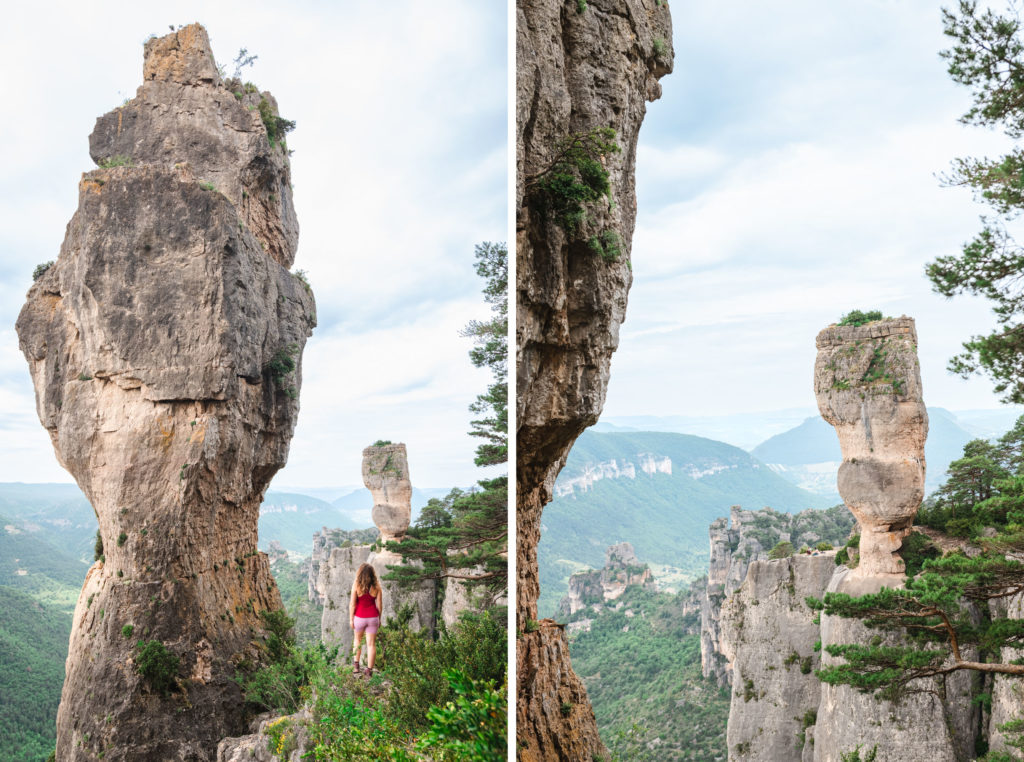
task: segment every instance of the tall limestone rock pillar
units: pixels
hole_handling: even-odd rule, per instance
[[[284,465],[298,412],[302,349],[315,324],[315,305],[307,286],[289,273],[299,236],[291,197],[289,159],[282,142],[271,140],[259,110],[276,119],[277,107],[269,93],[234,93],[221,82],[204,28],[196,24],[145,44],[144,82],[134,99],[99,119],[90,140],[91,155],[103,167],[82,175],[78,205],[57,260],[31,287],[16,326],[35,387],[38,417],[50,435],[59,462],[72,474],[96,510],[105,556],[90,567],[75,611],[58,722],[58,760],[213,760],[219,738],[244,732],[241,689],[233,679],[241,663],[260,660],[261,612],[282,607],[266,556],[256,550],[258,509],[271,477]],[[158,641],[178,664],[172,683],[162,686],[140,671],[139,641]]]
[[[861,525],[860,562],[854,576],[883,578],[888,574],[895,585],[903,581],[904,564],[898,553],[924,496],[925,461],[924,446],[928,430],[928,418],[922,395],[914,320],[904,317],[856,326],[831,326],[818,333],[814,383],[817,402],[823,418],[837,430],[843,458],[838,475],[838,491]]]
[[[855,326],[831,326],[818,333],[814,385],[821,416],[836,428],[844,458],[838,474],[838,491],[860,523],[860,564],[853,570],[840,566],[825,590],[857,596],[877,592],[883,587],[899,587],[905,582],[904,565],[898,553],[924,496],[924,447],[929,423],[922,395],[914,320],[904,317]],[[971,758],[975,726],[970,674],[956,673],[929,692],[911,694],[896,705],[844,685],[824,684],[814,729],[814,761],[839,762],[841,755],[862,744],[866,750],[878,745],[878,762],[914,759],[944,762]],[[866,643],[879,634],[857,620],[823,615],[821,621],[821,644]],[[822,665],[827,666],[842,661],[823,650]]]
[[[599,417],[604,402],[612,353],[616,349],[631,280],[630,249],[636,213],[634,174],[637,139],[648,101],[661,97],[660,77],[671,71],[673,56],[669,5],[651,0],[589,0],[578,5],[560,0],[517,0],[517,234],[517,543],[517,747],[520,760],[590,760],[604,752],[583,684],[571,670],[566,635],[550,621],[536,623],[539,592],[537,554],[543,506],[550,501],[554,482],[576,437]],[[621,151],[599,157],[611,182],[608,198],[588,205],[584,218],[572,232],[534,204],[528,188],[552,166],[568,139],[599,128],[612,128]],[[575,708],[566,716],[561,710],[566,704]]]
[[[321,625],[322,641],[340,645],[342,651],[350,650],[353,643],[353,633],[349,620],[349,608],[351,589],[359,567],[364,563],[370,563],[381,580],[383,593],[382,625],[404,607],[412,607],[411,627],[415,630],[433,631],[436,603],[436,583],[430,580],[418,583],[415,589],[400,588],[397,584],[381,579],[388,571],[388,566],[404,564],[401,555],[386,549],[376,550],[370,545],[332,548],[326,563],[322,563],[317,588],[323,592],[324,604]],[[362,473],[364,484],[370,491],[374,501],[372,517],[381,534],[381,542],[401,542],[410,526],[412,490],[405,444],[371,445],[363,450]]]

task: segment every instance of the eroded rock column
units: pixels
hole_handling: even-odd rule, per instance
[[[818,333],[814,383],[816,399],[823,418],[837,430],[843,458],[838,475],[838,491],[861,525],[860,560],[855,576],[891,575],[895,584],[903,580],[904,563],[898,554],[923,498],[925,470],[924,445],[928,430],[928,418],[922,395],[915,326],[911,318],[904,317],[855,326],[831,326]]]
[[[924,496],[924,447],[929,423],[922,396],[914,320],[903,316],[858,326],[831,326],[818,334],[814,386],[820,412],[837,431],[844,459],[838,474],[838,490],[860,525],[859,565],[855,569],[839,566],[825,592],[858,596],[905,584],[904,563],[898,554]],[[961,671],[942,680],[922,681],[921,692],[910,694],[897,705],[845,685],[822,684],[816,723],[812,729],[814,762],[837,762],[860,744],[866,752],[877,746],[877,762],[895,762],[909,758],[945,762],[972,758],[978,710],[971,700],[974,690],[971,675]],[[899,644],[902,637],[895,633],[880,634],[856,619],[821,615],[822,665],[828,667],[843,660],[826,653],[829,645],[866,643]]]
[[[105,555],[89,569],[75,612],[58,721],[58,760],[211,760],[219,738],[244,732],[241,691],[233,676],[263,658],[260,612],[282,607],[266,556],[257,551],[257,512],[270,478],[284,465],[299,409],[302,349],[315,324],[315,306],[309,287],[287,271],[294,260],[298,229],[291,201],[289,159],[281,141],[273,142],[258,107],[276,118],[277,108],[268,93],[232,91],[220,80],[204,28],[195,24],[145,44],[144,83],[133,100],[99,119],[89,145],[100,168],[82,175],[78,206],[56,262],[33,284],[16,325],[31,372],[40,420],[50,435],[58,460],[74,477],[96,511]],[[157,641],[167,652],[164,663],[177,665],[167,686],[140,672],[140,641]]]

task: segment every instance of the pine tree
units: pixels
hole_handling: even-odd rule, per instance
[[[996,217],[982,217],[982,230],[964,246],[961,255],[939,257],[925,269],[936,291],[948,297],[961,293],[977,294],[993,301],[998,328],[987,336],[975,336],[963,344],[965,351],[950,361],[950,370],[965,377],[978,372],[989,374],[1005,401],[1017,403],[1024,401],[1024,291],[1018,286],[1024,273],[1024,249],[1014,241],[1005,224],[1024,211],[1024,150],[1017,148],[996,159],[955,159],[951,173],[943,178],[947,185],[971,187],[977,199],[991,206]],[[973,105],[961,119],[962,123],[1000,128],[1014,141],[1024,136],[1024,42],[1021,37],[1021,22],[1013,4],[1004,16],[989,10],[979,12],[975,0],[960,0],[957,10],[943,9],[944,33],[953,40],[953,47],[941,53],[953,81],[971,88]]]
[[[850,685],[895,701],[907,692],[933,690],[922,678],[936,677],[962,670],[1024,676],[1024,664],[1003,661],[1003,649],[1024,647],[1024,620],[994,615],[991,604],[1024,593],[1024,534],[1024,469],[1021,464],[1020,446],[1024,417],[994,444],[975,439],[964,447],[964,457],[950,464],[948,478],[922,512],[930,525],[944,533],[974,539],[960,543],[961,549],[939,558],[924,559],[921,572],[908,580],[903,589],[883,589],[879,593],[857,597],[834,593],[826,594],[823,601],[807,599],[809,606],[830,615],[861,619],[868,628],[900,635],[897,646],[879,636],[867,643],[829,645],[826,650],[846,663],[823,668],[817,674],[824,682]],[[913,545],[905,541],[904,550]]]
[[[388,543],[387,547],[401,554],[404,560],[418,560],[419,565],[392,566],[385,578],[411,586],[425,579],[459,579],[472,590],[483,595],[483,606],[488,607],[507,593],[507,521],[508,477],[503,475],[478,481],[478,489],[452,491],[443,500],[431,499],[402,543]],[[476,247],[476,273],[485,279],[484,296],[493,311],[489,321],[471,321],[462,332],[462,336],[473,337],[476,346],[469,352],[473,365],[491,369],[493,381],[470,407],[471,412],[484,416],[471,422],[470,434],[487,440],[477,447],[475,461],[479,467],[506,463],[508,450],[507,369],[508,304],[507,299],[507,248],[505,244],[482,243]]]

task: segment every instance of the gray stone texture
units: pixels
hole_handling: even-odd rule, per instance
[[[834,551],[816,556],[801,554],[783,559],[754,561],[750,565],[740,590],[725,601],[721,611],[722,644],[725,656],[732,666],[732,695],[727,731],[728,759],[749,762],[801,762],[803,748],[798,739],[805,713],[817,711],[820,696],[820,682],[812,672],[819,667],[819,654],[814,649],[820,633],[813,614],[804,602],[807,596],[821,597],[835,569]]]

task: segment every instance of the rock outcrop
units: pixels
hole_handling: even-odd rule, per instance
[[[517,573],[518,751],[520,760],[590,759],[604,751],[582,683],[571,670],[564,630],[544,623],[534,630],[539,589],[536,549],[543,506],[550,501],[556,477],[575,438],[598,418],[604,402],[611,356],[616,347],[631,279],[630,248],[636,212],[634,172],[637,135],[649,101],[661,97],[659,78],[671,70],[673,56],[670,13],[666,4],[650,0],[594,0],[576,5],[559,0],[517,0],[517,48],[517,384]],[[608,199],[590,203],[574,233],[531,203],[531,184],[551,167],[561,146],[576,136],[598,128],[612,128],[621,151],[600,157],[609,179]],[[566,717],[559,708],[568,701],[576,708]]]
[[[771,639],[783,643],[798,637],[792,652],[803,659],[803,643],[816,636],[822,645],[821,666],[840,664],[843,659],[826,653],[830,645],[868,643],[896,645],[902,636],[869,629],[859,620],[823,615],[817,628],[805,607],[777,595],[758,595],[755,563],[734,600],[724,604],[725,649],[734,661],[733,694],[728,734],[730,760],[766,759],[799,762],[838,762],[855,748],[876,749],[876,762],[910,759],[949,762],[972,759],[979,726],[976,677],[960,672],[926,683],[896,704],[845,685],[823,684],[780,671],[761,644]],[[859,565],[853,570],[843,564],[835,568],[822,592],[861,595],[904,584],[904,562],[898,554],[923,495],[927,416],[922,399],[913,320],[904,317],[855,326],[832,326],[819,334],[814,386],[822,415],[837,429],[844,458],[838,477],[838,490],[860,523]],[[824,570],[797,571],[791,581],[797,591],[806,579],[810,596],[821,587]],[[759,695],[759,680],[769,685],[773,701],[755,713],[744,705]],[[798,751],[772,742],[797,732],[808,742]],[[750,608],[739,614],[739,601],[758,602],[756,615]],[[777,667],[769,674],[756,666],[762,662]],[[814,689],[820,692],[815,712],[811,711]]]
[[[394,552],[375,545],[345,543],[341,546],[328,546],[326,539],[315,538],[314,549],[316,583],[311,580],[310,599],[322,601],[321,640],[328,645],[338,644],[343,652],[351,649],[353,637],[349,613],[350,594],[359,567],[365,562],[374,567],[383,589],[382,625],[404,606],[412,606],[413,617],[409,624],[413,629],[433,632],[435,624],[436,583],[429,580],[419,583],[414,590],[399,588],[397,584],[383,579],[390,565],[403,564],[402,556]],[[386,444],[368,446],[363,452],[362,471],[364,484],[370,491],[374,501],[373,518],[381,535],[380,542],[400,541],[408,530],[411,514],[411,483],[405,444]]]
[[[843,505],[826,510],[806,510],[796,514],[779,513],[768,508],[757,511],[744,510],[739,506],[732,506],[729,519],[717,519],[709,526],[710,562],[706,587],[701,603],[701,640],[702,670],[704,677],[713,678],[725,688],[733,684],[731,657],[725,655],[731,651],[722,642],[722,607],[727,598],[739,592],[753,562],[767,559],[770,551],[780,542],[790,542],[797,551],[805,547],[814,548],[822,541],[836,546],[844,544],[856,522]]]
[[[892,575],[892,583],[902,582],[904,567],[898,552],[924,496],[925,463],[924,445],[928,430],[928,416],[923,400],[917,352],[917,336],[913,319],[903,317],[854,326],[831,326],[818,333],[814,379],[815,394],[822,417],[836,429],[844,461],[838,471],[838,491],[861,526],[860,563],[854,576]]]
[[[835,555],[833,551],[814,556],[800,554],[779,560],[760,560],[751,562],[741,589],[724,603],[721,613],[723,651],[732,668],[732,695],[727,731],[729,759],[763,762],[800,762],[806,742],[805,728],[813,726],[820,699],[821,683],[812,672],[819,667],[819,653],[815,650],[820,630],[804,600],[808,596],[821,598],[835,570]]]
[[[78,205],[57,260],[32,286],[17,323],[20,345],[31,369],[39,418],[50,435],[59,462],[72,474],[96,511],[104,554],[89,570],[76,608],[58,719],[58,760],[213,760],[219,738],[244,730],[240,687],[234,679],[239,662],[260,660],[260,612],[282,607],[265,555],[257,551],[258,508],[270,479],[285,463],[298,412],[302,349],[315,324],[315,307],[309,288],[286,270],[294,260],[298,231],[291,199],[289,161],[283,146],[272,143],[258,107],[277,120],[276,106],[268,93],[235,94],[221,83],[204,28],[193,25],[145,44],[144,83],[133,100],[99,119],[89,145],[101,168],[83,174]],[[168,664],[178,663],[173,685],[165,691],[140,672],[138,640],[162,643]]]
[[[605,564],[601,569],[578,572],[570,576],[568,594],[559,604],[559,618],[567,618],[588,607],[598,612],[607,604],[619,598],[629,587],[634,586],[653,591],[656,587],[649,566],[640,562],[631,544],[626,541],[607,548]]]

